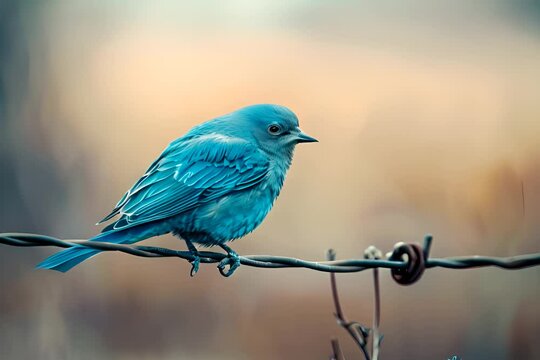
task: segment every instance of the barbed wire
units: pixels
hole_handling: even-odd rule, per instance
[[[361,351],[365,360],[378,360],[383,335],[379,332],[380,311],[379,268],[390,269],[393,280],[402,285],[410,285],[419,280],[426,269],[438,267],[452,269],[466,269],[491,266],[511,270],[521,269],[540,265],[540,253],[536,253],[507,257],[471,256],[436,258],[429,257],[433,236],[426,235],[422,246],[415,243],[397,243],[391,252],[386,255],[387,259],[382,259],[382,252],[372,245],[365,250],[363,259],[355,259],[335,260],[335,253],[332,249],[328,250],[327,261],[309,261],[290,257],[263,255],[251,255],[239,256],[240,264],[251,267],[266,268],[303,268],[330,273],[331,289],[335,310],[334,315],[338,324],[347,331]],[[64,240],[44,235],[20,233],[0,233],[0,244],[21,247],[53,246],[62,248],[85,247],[105,251],[117,251],[140,257],[154,258],[175,257],[187,260],[193,265],[194,255],[188,251],[181,251],[160,247],[128,245],[85,240]],[[349,273],[362,271],[373,268],[374,302],[373,327],[370,329],[355,321],[348,321],[342,309],[337,289],[335,273]],[[199,251],[200,263],[220,263],[229,256],[221,252]],[[331,339],[332,353],[330,360],[345,360],[338,339]],[[229,266],[228,271],[222,266],[218,266],[220,273],[226,277],[232,275],[236,267]],[[371,334],[372,340],[371,352],[367,346]]]
[[[239,256],[240,263],[246,266],[262,268],[304,268],[318,271],[334,273],[347,273],[363,271],[367,269],[382,268],[391,269],[393,279],[403,285],[412,284],[420,278],[425,269],[437,267],[453,269],[465,269],[491,266],[506,269],[520,269],[540,265],[540,253],[536,253],[507,257],[472,256],[437,258],[429,258],[432,239],[432,235],[427,235],[424,240],[423,247],[418,244],[397,243],[391,253],[387,255],[387,259],[350,259],[326,261],[309,261],[291,257],[262,255],[251,255]],[[65,248],[82,246],[105,251],[118,251],[136,256],[151,258],[176,257],[189,261],[193,261],[193,254],[188,251],[179,251],[161,247],[128,245],[84,240],[63,240],[53,237],[44,235],[21,233],[0,233],[0,244],[22,247],[53,246]],[[200,263],[218,263],[228,256],[223,253],[204,251],[199,251]],[[230,276],[232,272],[220,269],[221,275]]]

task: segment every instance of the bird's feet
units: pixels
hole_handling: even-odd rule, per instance
[[[198,252],[196,251],[192,251],[188,252],[191,254],[192,259],[188,261],[191,263],[191,270],[189,273],[189,274],[192,278],[199,270],[199,268],[201,264],[201,257],[200,257]]]
[[[227,277],[231,276],[240,265],[240,258],[238,254],[232,249],[228,246],[224,244],[218,245],[227,252],[227,257],[221,260],[218,265],[218,269],[222,276]],[[225,269],[228,264],[229,268],[227,271]]]
[[[192,277],[198,272],[200,265],[201,260],[197,249],[190,240],[184,239],[188,248],[189,253],[191,257],[192,258],[188,261],[191,263],[192,267],[190,272],[190,276]]]

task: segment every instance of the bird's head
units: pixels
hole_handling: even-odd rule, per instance
[[[242,123],[243,131],[248,131],[250,135],[257,141],[261,149],[271,154],[291,156],[295,146],[299,143],[318,142],[315,138],[309,136],[300,130],[297,116],[290,110],[284,106],[268,104],[262,104],[258,105],[254,105],[243,108],[234,113]]]

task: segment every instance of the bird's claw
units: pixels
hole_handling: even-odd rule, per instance
[[[231,276],[240,265],[240,259],[238,255],[238,254],[231,252],[225,258],[220,261],[218,265],[218,269],[221,275],[225,277],[227,277]],[[228,264],[230,269],[226,270],[225,269]]]
[[[190,273],[191,278],[192,277],[198,272],[200,265],[200,258],[198,255],[194,255],[193,258],[190,262],[192,266]]]

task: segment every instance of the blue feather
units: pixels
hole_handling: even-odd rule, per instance
[[[82,246],[78,246],[63,250],[47,258],[35,267],[39,269],[47,269],[56,270],[62,272],[66,272],[83,261],[101,252],[102,251]],[[151,223],[125,230],[118,231],[114,230],[101,233],[88,240],[99,242],[105,242],[117,244],[131,244],[145,239],[149,237],[163,234],[167,231],[159,230],[164,227]]]
[[[78,247],[74,247],[63,250],[47,258],[35,267],[39,269],[47,269],[56,270],[62,272],[66,272],[76,265],[100,252],[99,250],[92,249],[82,246]],[[102,233],[91,239],[91,241],[103,241],[113,243],[122,243],[123,238],[118,232],[110,232]]]

